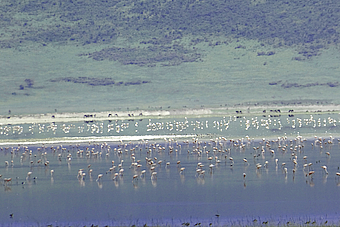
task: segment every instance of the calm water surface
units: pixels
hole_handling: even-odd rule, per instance
[[[303,224],[307,222],[338,224],[337,213],[339,209],[339,191],[340,179],[336,174],[339,170],[339,148],[337,136],[338,114],[314,115],[285,116],[273,118],[266,116],[251,117],[162,119],[155,118],[139,121],[92,122],[92,123],[77,122],[67,123],[73,125],[69,131],[64,131],[63,123],[55,123],[56,130],[47,130],[47,125],[23,124],[21,133],[12,129],[2,134],[3,145],[0,157],[2,181],[1,197],[5,205],[1,209],[2,225],[87,225],[91,224],[110,225],[179,225],[183,223],[210,225],[260,225],[264,222],[282,225],[288,223]],[[127,140],[119,142],[96,142],[94,140],[106,137],[109,141],[121,135],[129,136],[133,139],[135,135],[163,135],[164,139]],[[74,142],[49,144],[47,139],[40,139],[37,145],[29,145],[33,139],[55,137],[60,140],[66,135],[85,138],[83,142],[78,143]],[[26,145],[6,145],[6,138],[15,139],[23,143],[22,138],[27,138]],[[191,137],[170,139],[172,134],[182,134]],[[130,123],[122,131],[118,130],[123,123]],[[255,122],[248,127],[246,123],[248,118]],[[170,124],[182,126],[170,130]],[[327,166],[328,175],[322,167]],[[307,141],[302,135],[309,135]],[[113,123],[113,131],[108,130]],[[10,177],[12,182],[5,182]],[[17,128],[12,124],[7,126]]]

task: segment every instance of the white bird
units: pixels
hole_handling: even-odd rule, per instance
[[[119,171],[119,175],[122,176],[123,176],[124,172],[124,169],[120,169]]]
[[[6,187],[7,185],[7,184],[12,182],[12,178],[4,178],[4,183]]]
[[[324,169],[325,173],[328,174],[327,167],[328,166],[323,165],[325,166],[321,166],[322,169]]]
[[[101,180],[101,179],[103,176],[103,174],[98,174],[98,176],[96,180],[97,181]]]
[[[229,157],[229,159],[232,165],[233,163],[234,165],[234,159],[231,157]]]
[[[177,161],[177,167],[178,167],[182,166],[180,165],[181,161]]]
[[[268,163],[270,162],[266,161],[265,160],[264,167],[267,168],[268,167]]]
[[[81,178],[82,177],[83,169],[79,169],[78,171],[77,178]]]
[[[205,174],[205,170],[203,170],[200,172],[200,176],[203,176],[204,178]]]
[[[120,175],[117,173],[115,173],[113,179],[113,180],[117,180],[117,177]]]
[[[203,169],[197,168],[199,169],[196,169],[197,176],[199,176],[202,170]],[[196,176],[196,175],[195,174],[195,176]]]
[[[316,171],[309,171],[306,175],[306,177],[309,176],[312,178],[312,177],[315,172]]]
[[[28,172],[27,175],[26,180],[29,180],[32,174],[32,172]]]
[[[138,180],[138,175],[133,175],[133,182],[136,180]]]
[[[186,167],[182,167],[181,169],[180,167],[180,174],[182,174],[184,172],[185,168]]]
[[[157,172],[152,172],[151,179],[152,180],[156,180],[157,178]]]

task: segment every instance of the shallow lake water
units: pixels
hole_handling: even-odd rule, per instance
[[[290,224],[303,225],[308,223],[334,225],[339,224],[338,215],[340,178],[337,174],[340,170],[339,164],[338,113],[320,114],[313,114],[282,115],[274,117],[269,115],[234,117],[210,117],[158,118],[88,122],[81,121],[44,124],[23,124],[2,126],[1,136],[2,148],[0,157],[2,181],[1,197],[4,205],[1,209],[1,224],[14,226],[29,225],[67,225],[78,226],[95,224],[102,225],[165,225],[176,226],[184,224],[208,226],[209,225],[283,225]]]

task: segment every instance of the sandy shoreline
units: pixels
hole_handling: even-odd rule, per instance
[[[0,140],[0,146],[15,145],[15,144],[26,145],[54,144],[73,144],[96,143],[101,143],[105,142],[110,143],[132,141],[130,142],[146,141],[150,140],[154,141],[161,141],[165,139],[182,139],[195,138],[197,135],[145,135],[141,136],[117,136],[85,137],[60,137],[40,139],[33,139],[27,140],[23,139],[19,140]]]
[[[320,114],[327,113],[340,113],[340,105],[320,105],[298,106],[292,105],[290,106],[247,106],[231,107],[211,108],[189,109],[159,110],[155,110],[151,111],[147,110],[121,111],[86,112],[60,113],[33,114],[21,115],[0,115],[0,125],[35,123],[67,122],[95,121],[116,120],[143,119],[161,119],[183,117],[196,117],[198,118],[211,116],[244,116],[259,115],[274,116],[301,114],[316,113]]]
[[[300,135],[307,139],[315,138],[313,136],[338,138],[340,135],[335,129],[329,127],[333,127],[339,121],[337,117],[340,112],[340,106],[336,105],[312,105],[308,106],[248,106],[212,108],[190,109],[156,110],[152,111],[142,110],[114,112],[107,111],[101,112],[56,113],[0,116],[0,126],[4,131],[12,126],[16,126],[21,127],[20,124],[32,124],[71,123],[71,124],[80,123],[96,124],[99,122],[107,121],[112,124],[116,121],[149,119],[154,120],[173,120],[186,118],[207,119],[217,117],[232,117],[237,120],[236,116],[248,118],[259,117],[268,119],[272,118],[273,125],[280,116],[282,121],[292,121],[284,126],[292,130],[280,129],[276,126],[271,127],[269,133],[252,133],[239,126],[232,129],[236,129],[235,133],[229,133],[224,128],[224,132],[220,131],[191,131],[179,133],[169,131],[165,132],[155,133],[151,135],[146,131],[140,134],[133,133],[122,135],[107,135],[99,134],[95,136],[84,134],[84,136],[76,135],[63,135],[63,133],[56,136],[52,134],[43,138],[39,137],[25,137],[26,133],[31,133],[27,128],[23,137],[3,138],[0,141],[0,146],[6,146],[18,144],[26,145],[41,144],[68,144],[96,142],[99,143],[104,142],[113,143],[123,141],[129,141],[136,142],[146,140],[161,142],[167,139],[172,139],[180,141],[194,138],[200,140],[208,140],[223,137],[230,139],[250,137],[253,141],[262,140],[262,138],[271,139],[277,139],[278,137],[287,136],[290,140]],[[334,124],[329,122],[329,126],[321,127],[313,128],[309,130],[301,130],[298,125],[296,131],[292,124],[295,120],[293,119],[316,114],[319,115],[316,119],[320,119],[321,115],[327,116],[334,115]],[[237,130],[245,130],[242,136]],[[136,130],[142,132],[136,126]]]

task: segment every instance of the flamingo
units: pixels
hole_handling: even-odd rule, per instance
[[[96,182],[100,181],[103,176],[103,174],[98,174],[96,181],[98,181]]]
[[[323,165],[325,166],[321,166],[322,169],[324,169],[325,173],[328,174],[327,167],[328,166]]]
[[[181,169],[180,167],[180,174],[182,174],[184,172],[185,168],[186,167],[182,167]]]
[[[151,179],[152,180],[156,180],[157,178],[157,172],[152,172]]]
[[[32,172],[28,172],[27,175],[26,180],[29,180],[32,174]]]
[[[138,175],[133,175],[133,179],[132,182],[135,182],[133,181],[138,180]]]
[[[316,171],[310,171],[306,174],[306,178],[308,175],[312,180],[312,177],[315,172]]]

